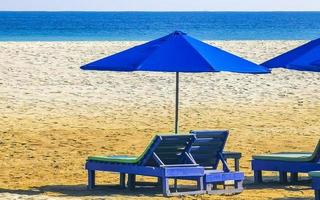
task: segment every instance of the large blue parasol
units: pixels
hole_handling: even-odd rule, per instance
[[[215,47],[195,39],[180,31],[176,31],[163,37],[129,49],[96,61],[92,62],[81,67],[81,69],[86,70],[115,71],[122,71],[126,72],[139,71],[175,72],[176,72],[176,96],[175,129],[175,133],[178,133],[178,125],[179,81],[179,72],[191,73],[206,72],[219,72],[224,71],[231,72],[256,74],[265,73],[269,73],[269,69],[251,62]]]

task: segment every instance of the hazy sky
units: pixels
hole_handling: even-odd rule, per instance
[[[0,10],[19,10],[28,11],[38,10],[45,11],[86,11],[90,10],[95,11],[184,11],[188,10],[193,11],[293,11],[302,11],[307,10],[320,11],[320,0],[0,0]]]

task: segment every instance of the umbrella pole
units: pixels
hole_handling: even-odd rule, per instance
[[[176,72],[176,97],[175,101],[176,99],[175,106],[175,134],[178,134],[179,122],[178,124],[179,118],[179,72]]]
[[[175,106],[175,134],[178,134],[179,122],[178,124],[179,116],[179,72],[176,72],[176,96],[175,101],[176,99]],[[177,179],[174,179],[174,188],[177,193]]]

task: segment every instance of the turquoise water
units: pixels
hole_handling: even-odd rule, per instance
[[[316,38],[320,36],[320,12],[0,12],[0,41],[73,41],[102,40],[147,40],[159,37],[175,30],[180,30],[188,33],[195,37],[205,40],[252,40],[269,39],[273,40],[312,39]]]

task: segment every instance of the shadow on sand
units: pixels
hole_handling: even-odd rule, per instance
[[[87,190],[87,187],[84,183],[79,185],[49,185],[37,187],[32,188],[24,190],[20,189],[4,189],[0,188],[0,193],[7,193],[14,194],[31,196],[44,194],[49,193],[54,194],[54,196],[67,197],[81,197],[116,196],[120,196],[122,195],[140,197],[138,196],[151,197],[161,197],[162,193],[161,189],[157,187],[138,187],[133,191],[126,189],[122,189],[117,185],[101,185],[97,186],[94,190]],[[290,191],[296,191],[311,190],[311,184],[310,180],[306,179],[300,180],[299,182],[292,184],[293,183],[281,184],[277,181],[277,177],[265,177],[266,182],[259,184],[253,184],[253,177],[247,177],[244,186],[246,190],[277,189],[282,189]],[[312,197],[288,197],[284,198],[278,198],[275,200],[291,200],[295,199],[300,200],[310,199]]]
[[[278,181],[278,177],[274,176],[264,176],[264,182],[262,183],[257,184],[253,182],[253,177],[246,177],[246,179],[244,183],[245,185],[245,189],[247,190],[266,189],[284,189],[290,191],[296,191],[307,190],[311,190],[311,180],[308,178],[303,178],[301,179],[297,182],[291,183],[293,182],[281,183]],[[298,186],[303,186],[303,188],[302,188]]]
[[[63,196],[74,197],[98,196],[115,196],[122,195],[139,197],[140,196],[151,197],[162,196],[162,193],[160,189],[155,187],[143,187],[137,188],[132,191],[128,189],[122,189],[118,186],[112,185],[101,185],[97,186],[94,190],[87,190],[87,186],[83,184],[79,185],[49,185],[23,190],[25,189],[4,189],[0,188],[0,193],[6,193],[31,196],[44,194],[47,193],[52,193],[55,195],[63,197]]]
[[[275,190],[279,189],[283,189],[290,192],[303,191],[308,190],[312,190],[311,185],[311,180],[308,178],[300,178],[299,182],[291,183],[292,182],[284,183],[280,183],[278,179],[280,178],[277,176],[264,176],[264,182],[259,184],[255,184],[253,181],[253,177],[246,177],[245,186],[245,190],[252,190],[271,189]],[[307,196],[309,197],[292,197],[274,198],[274,200],[310,200],[315,198],[311,196]]]
[[[314,198],[310,197],[287,197],[283,198],[276,198],[273,200],[311,200]]]

